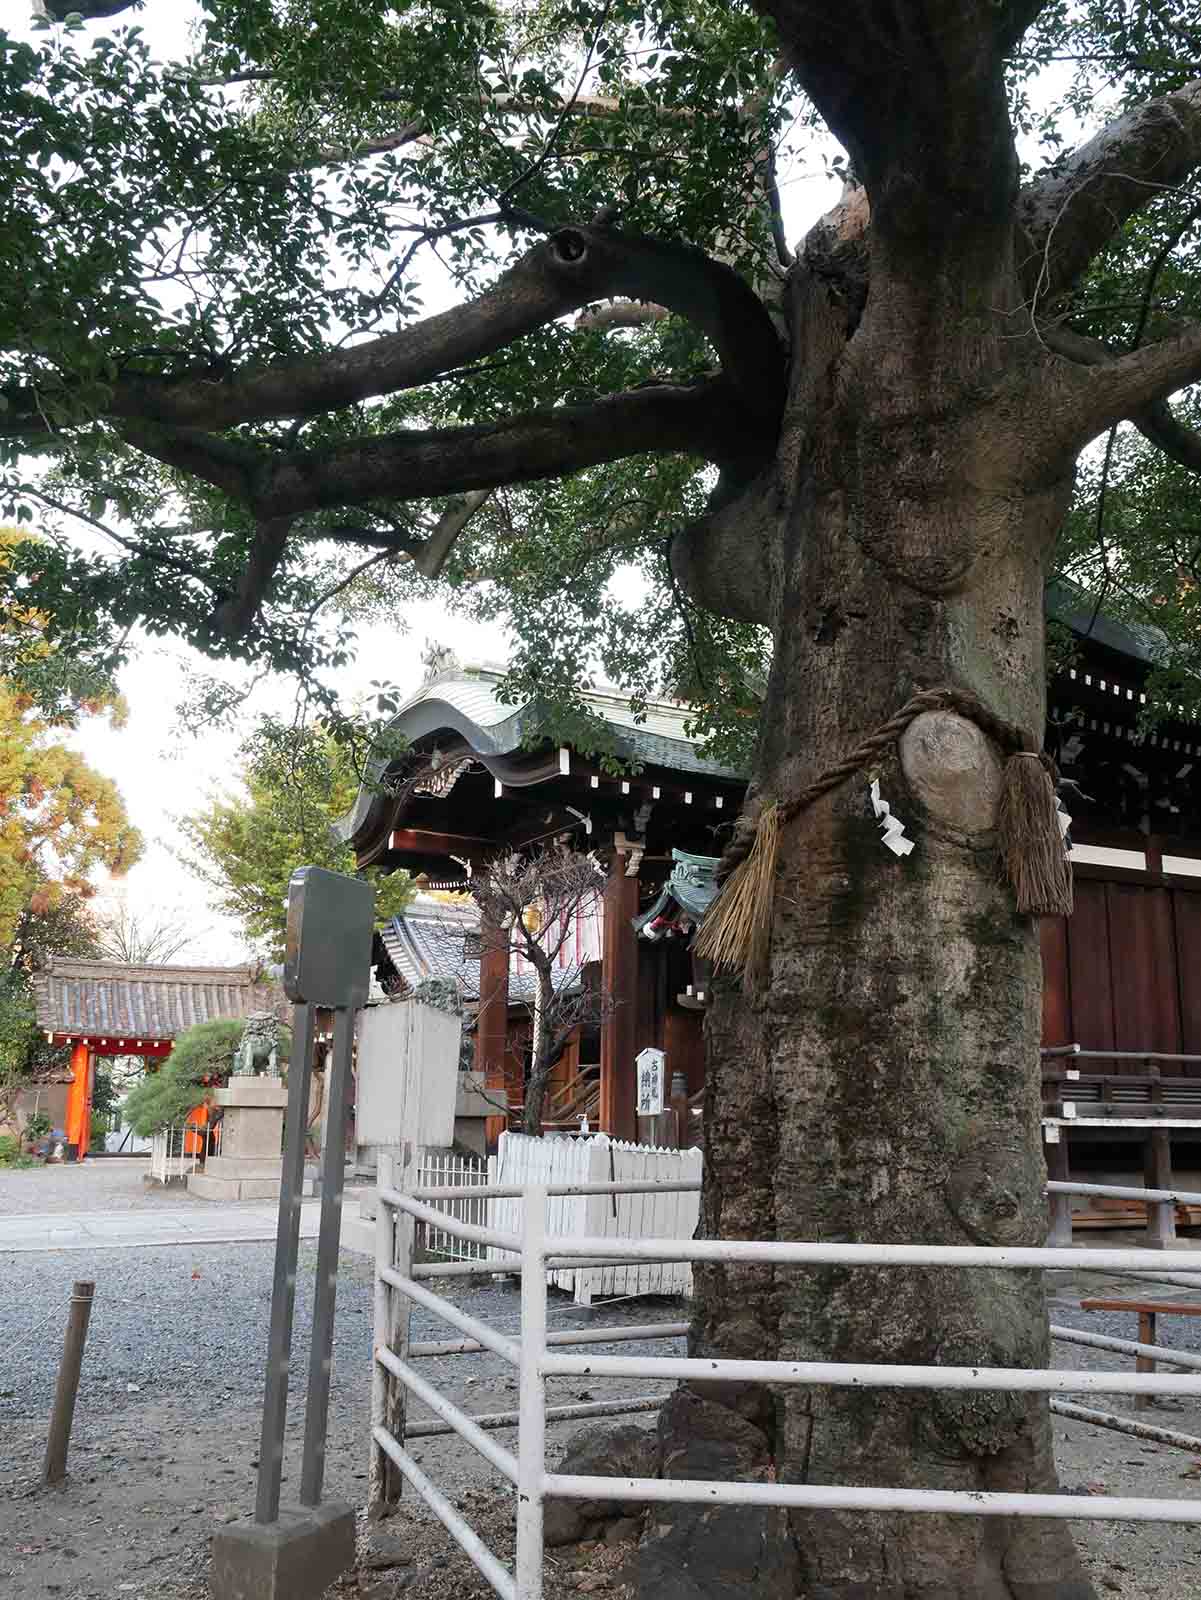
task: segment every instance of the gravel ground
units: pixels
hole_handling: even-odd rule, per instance
[[[240,1245],[12,1255],[0,1259],[0,1596],[90,1600],[197,1600],[205,1592],[208,1544],[213,1526],[248,1512],[253,1497],[273,1246]],[[378,1529],[361,1528],[361,1564],[348,1589],[365,1600],[487,1600],[488,1591],[438,1527],[407,1495],[399,1513]],[[371,1263],[346,1253],[341,1260],[326,1492],[361,1505],[365,1490],[371,1326]],[[1186,1526],[1079,1523],[1075,1532],[1100,1592],[1134,1600],[1193,1600],[1201,1591],[1201,1530]],[[1070,1492],[1201,1497],[1201,1457],[1056,1418],[1053,1431],[1063,1485]],[[77,1277],[96,1278],[96,1298],[76,1419],[70,1479],[58,1492],[35,1490],[70,1286]],[[454,1439],[433,1439],[416,1446],[425,1467],[503,1556],[511,1552],[512,1504],[489,1470]],[[424,1362],[424,1373],[466,1411],[514,1409],[516,1380],[499,1358],[486,1354]],[[1080,1273],[1056,1275],[1050,1286],[1053,1321],[1132,1338],[1137,1332],[1132,1314],[1080,1312],[1082,1295],[1155,1295],[1155,1285]],[[548,1557],[547,1600],[604,1587],[623,1551],[595,1547]],[[584,1310],[554,1294],[552,1327],[686,1319],[681,1302],[640,1300]],[[87,1187],[72,1186],[79,1172],[0,1173],[0,1206],[10,1206],[13,1185],[48,1176],[64,1211],[109,1185],[131,1199],[129,1177],[96,1162]],[[506,1332],[518,1327],[518,1294],[510,1282],[452,1290],[462,1307]],[[310,1325],[308,1301],[315,1251],[304,1246],[296,1321],[295,1369],[303,1382]],[[1201,1437],[1201,1402],[1166,1400],[1140,1417]],[[1058,1344],[1057,1365],[1129,1370],[1130,1359]],[[1201,1319],[1167,1318],[1161,1323],[1161,1343],[1201,1348]],[[552,1383],[554,1401],[595,1397],[627,1387],[566,1378]],[[285,1496],[295,1479],[301,1418],[296,1407],[290,1421]],[[414,1318],[416,1338],[445,1337],[445,1325],[419,1311]],[[1086,1402],[1104,1410],[1133,1411],[1132,1400],[1095,1396]],[[593,1347],[599,1353],[647,1352],[647,1345]],[[31,1210],[51,1210],[42,1182]],[[575,1429],[558,1428],[551,1436],[558,1451]],[[1191,1298],[1189,1290],[1161,1290],[1171,1300]]]
[[[190,1196],[182,1185],[165,1186],[143,1182],[149,1163],[146,1157],[106,1157],[90,1159],[81,1164],[67,1163],[19,1169],[0,1169],[0,1215],[23,1215],[95,1211],[112,1212],[178,1208],[189,1205],[203,1206],[207,1203]]]
[[[252,1506],[274,1246],[256,1244],[10,1255],[0,1261],[5,1296],[0,1328],[6,1353],[0,1365],[0,1593],[5,1600],[61,1593],[69,1600],[118,1595],[132,1582],[138,1595],[189,1596],[201,1590],[212,1526],[246,1512]],[[361,1504],[365,1491],[371,1361],[371,1262],[344,1252],[340,1261],[326,1493]],[[48,1494],[36,1489],[71,1282],[94,1277],[97,1286],[72,1442],[72,1473],[65,1488]],[[427,1359],[422,1372],[464,1410],[480,1412],[516,1409],[516,1379],[498,1356]],[[510,1517],[510,1497],[496,1495],[492,1471],[451,1439],[432,1439],[416,1452],[451,1498],[475,1497],[490,1524]],[[586,1311],[553,1292],[550,1319],[554,1327],[685,1319],[680,1302],[642,1299]],[[510,1282],[453,1289],[456,1302],[502,1331],[517,1331],[520,1296]],[[315,1247],[302,1245],[294,1335],[294,1399],[307,1367]],[[289,1421],[284,1497],[298,1470],[301,1407],[295,1403]],[[561,1402],[592,1396],[579,1379],[550,1380],[551,1400]],[[414,1338],[447,1337],[447,1325],[419,1310],[412,1321]],[[422,1525],[421,1540],[433,1556],[447,1551],[441,1530]],[[593,1347],[600,1353],[630,1353],[647,1348],[626,1343]],[[638,1392],[665,1392],[671,1385],[641,1383]],[[411,1416],[429,1414],[414,1403]]]

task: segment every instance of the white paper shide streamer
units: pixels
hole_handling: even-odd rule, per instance
[[[888,802],[881,797],[879,779],[872,779],[870,786],[871,801],[876,818],[880,824],[882,843],[898,857],[907,856],[914,848],[914,842],[904,836],[904,824],[892,813]]]
[[[1064,845],[1065,853],[1070,854],[1071,847],[1070,832],[1072,818],[1063,805],[1061,800],[1056,796],[1056,818]]]

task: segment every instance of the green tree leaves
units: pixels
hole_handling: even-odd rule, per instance
[[[339,742],[325,726],[296,727],[267,719],[245,751],[240,774],[245,794],[211,799],[204,808],[180,820],[181,831],[191,851],[184,861],[214,890],[215,905],[242,925],[248,938],[269,957],[282,960],[288,881],[297,865],[313,865],[345,873],[354,873],[354,854],[333,826],[352,809],[360,781],[351,746]],[[397,914],[414,893],[406,873],[375,878],[377,920]]]

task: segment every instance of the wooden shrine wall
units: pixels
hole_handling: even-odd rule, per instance
[[[1164,878],[1161,874],[1109,873],[1094,867],[1076,872],[1074,915],[1070,918],[1044,919],[1041,925],[1043,968],[1043,1044],[1079,1043],[1085,1049],[1201,1053],[1201,880]],[[1104,1070],[1137,1070],[1137,1063],[1114,1063]],[[1201,1063],[1187,1068],[1189,1075],[1201,1076]],[[1165,1074],[1177,1069],[1165,1062]]]

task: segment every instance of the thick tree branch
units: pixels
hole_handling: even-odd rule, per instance
[[[1180,421],[1175,415],[1166,401],[1157,401],[1131,419],[1147,439],[1172,460],[1189,470],[1201,473],[1201,433]]]
[[[1194,323],[1168,339],[1162,339],[1115,358],[1089,385],[1089,411],[1100,418],[1099,427],[1107,427],[1156,400],[1162,400],[1177,390],[1201,380],[1201,323]]]
[[[440,575],[455,543],[476,513],[490,497],[492,490],[477,490],[465,496],[460,503],[444,511],[433,531],[418,547],[413,557],[415,567],[425,578],[434,579]]]
[[[1129,415],[1127,419],[1151,442],[1177,463],[1191,470],[1201,471],[1201,435],[1176,418],[1166,400],[1160,399]],[[1114,354],[1100,341],[1065,327],[1050,327],[1042,330],[1043,338],[1050,348],[1078,363],[1088,366],[1107,366],[1115,359]]]
[[[262,520],[382,500],[412,501],[552,477],[648,452],[676,451],[735,466],[746,477],[764,463],[774,448],[776,428],[758,424],[726,379],[711,379],[687,385],[651,384],[585,405],[548,408],[493,423],[456,429],[391,432],[311,452],[271,453],[189,430],[143,427],[126,430],[129,442],[168,465],[195,475],[243,502]],[[416,558],[426,546],[404,541],[404,552]],[[390,537],[382,532],[377,542],[386,548]]]
[[[780,522],[780,497],[774,472],[770,468],[752,482],[739,488],[720,482],[706,515],[685,527],[672,539],[668,554],[672,575],[689,599],[699,607],[736,621],[770,626],[773,619],[773,578],[769,556],[777,541]]]
[[[215,608],[213,621],[216,631],[230,641],[240,639],[249,631],[283,558],[292,524],[292,518],[282,517],[263,520],[257,527],[247,563],[240,577],[236,594]]]
[[[716,461],[762,462],[774,448],[775,428],[758,425],[727,381],[718,379],[687,385],[657,384],[607,397],[587,405],[555,407],[488,424],[458,429],[396,432],[312,452],[264,458],[254,486],[252,503],[263,514],[287,515],[381,499],[414,500],[552,477],[652,451],[686,452]]]
[[[408,123],[392,133],[353,143],[323,147],[296,162],[294,167],[314,168],[340,165],[372,156],[391,153],[415,142],[427,133],[427,123],[422,119]]]
[[[784,356],[769,317],[758,297],[733,271],[697,250],[599,227],[565,227],[540,244],[474,301],[408,326],[400,332],[313,359],[229,373],[188,374],[177,378],[120,378],[113,387],[108,416],[188,429],[223,429],[243,423],[309,416],[423,384],[446,372],[494,354],[527,333],[595,301],[619,297],[656,302],[691,321],[711,340],[736,391],[752,416],[775,423],[784,401]],[[0,417],[0,433],[11,435],[45,433],[45,399],[28,392],[9,392],[7,409]]]
[[[670,314],[664,307],[644,302],[626,301],[616,301],[586,309],[576,318],[575,327],[582,331],[606,331],[617,328],[630,328],[646,326],[665,319]]]
[[[129,421],[119,429],[121,437],[136,448],[172,467],[200,478],[239,500],[251,504],[254,493],[254,477],[264,461],[263,454],[253,446],[234,440],[220,438],[194,429],[176,429],[149,422]]]
[[[755,0],[756,8],[774,19],[791,69],[851,155],[857,173],[871,193],[877,237],[937,239],[955,224],[999,226],[1008,223],[1016,181],[1016,166],[1004,87],[1004,55],[1042,6],[1035,0],[1000,5],[993,0],[847,0],[835,8],[823,0]]]
[[[1119,117],[1049,173],[1025,188],[1019,198],[1019,222],[1027,241],[1022,264],[1025,288],[1036,309],[1053,302],[1074,284],[1127,219],[1182,182],[1201,164],[1201,79]]]

